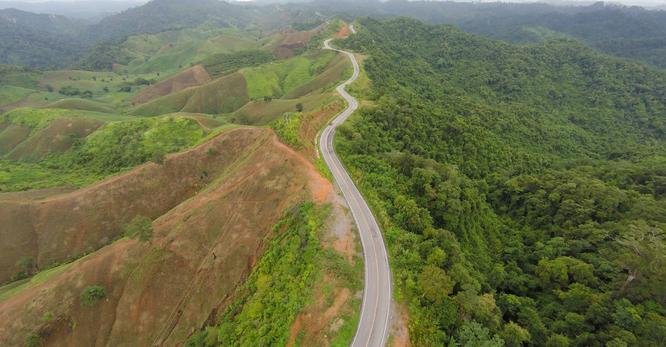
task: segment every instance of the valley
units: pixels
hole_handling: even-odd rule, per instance
[[[70,6],[43,3],[33,7],[60,9],[67,15],[0,9],[0,345],[5,346],[512,346],[661,346],[666,339],[666,199],[666,73],[664,67],[665,11],[612,4],[405,2],[229,2],[214,0],[153,0],[140,5],[117,4],[117,13],[72,15]]]

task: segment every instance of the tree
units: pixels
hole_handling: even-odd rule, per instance
[[[529,343],[531,339],[530,334],[528,330],[513,322],[508,322],[510,323],[505,324],[503,329],[501,335],[507,346],[512,347],[516,347],[521,346],[525,343]]]
[[[418,282],[424,297],[432,302],[438,303],[444,300],[452,292],[455,282],[448,276],[444,270],[436,266],[431,265],[427,265],[422,270],[418,278]]]
[[[547,347],[566,347],[570,346],[570,339],[566,336],[559,334],[554,334],[549,337],[545,345]]]
[[[89,286],[84,289],[80,295],[80,299],[83,306],[89,307],[93,306],[102,299],[106,297],[106,291],[104,287],[99,285],[95,285],[93,286]]]
[[[472,320],[464,323],[458,333],[458,340],[462,346],[469,347],[504,347],[504,341],[497,335],[490,336],[489,330],[477,322]]]
[[[18,271],[16,275],[14,276],[16,280],[23,279],[29,277],[33,275],[37,272],[38,268],[36,263],[33,257],[29,256],[23,256],[17,261],[15,265]]]
[[[658,297],[662,303],[666,303],[666,294],[662,288],[666,288],[666,235],[663,230],[649,225],[644,221],[640,220],[630,224],[622,237],[618,242],[622,247],[619,255],[616,261],[627,273],[626,277],[621,286],[621,292],[629,292],[640,297],[649,296]]]
[[[297,112],[303,112],[304,108],[303,104],[301,103],[297,103],[295,107]]]

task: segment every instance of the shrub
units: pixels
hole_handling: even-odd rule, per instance
[[[31,333],[26,337],[24,346],[29,347],[38,347],[43,345],[41,336],[35,333]]]
[[[161,164],[160,165],[164,163],[165,156],[164,152],[160,151],[155,151],[151,156],[151,161],[157,164]]]
[[[18,271],[14,276],[14,280],[18,280],[27,278],[33,275],[37,270],[37,265],[33,257],[28,256],[24,256],[17,261],[15,265]]]
[[[102,299],[106,297],[106,291],[104,287],[97,285],[91,286],[85,288],[83,292],[81,293],[80,298],[82,305],[89,307],[93,306]]]
[[[125,226],[124,234],[128,237],[134,239],[138,238],[141,241],[147,241],[151,239],[153,230],[152,227],[152,222],[150,218],[143,216],[138,215],[133,218],[132,221]]]

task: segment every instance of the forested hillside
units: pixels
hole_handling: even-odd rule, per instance
[[[563,3],[557,6],[544,3],[476,2],[430,1],[335,1],[316,1],[309,5],[299,5],[313,7],[322,13],[348,16],[350,20],[355,16],[370,16],[374,18],[406,16],[434,24],[454,24],[469,32],[493,38],[522,43],[527,42],[539,42],[549,38],[564,36],[574,38],[606,53],[638,60],[660,67],[666,67],[666,11],[648,10],[638,7],[629,7],[617,4],[600,2],[585,6],[579,5],[575,6]]]
[[[78,32],[84,28],[84,24],[61,16],[36,14],[13,9],[0,10],[0,63],[19,65],[31,67],[45,67],[62,66],[63,61],[70,61],[83,51],[83,45],[76,39]]]
[[[621,6],[598,3],[576,13],[565,13],[554,11],[543,14],[517,15],[507,16],[490,16],[461,23],[461,27],[467,31],[514,42],[537,42],[555,36],[567,36],[579,39],[593,47],[610,54],[639,60],[662,68],[666,67],[666,11],[650,11],[637,7],[630,8]]]
[[[346,163],[381,220],[392,258],[392,269],[399,297],[409,306],[411,341],[417,345],[445,345],[454,340],[462,345],[609,346],[660,346],[666,339],[666,199],[666,73],[597,53],[573,41],[557,40],[533,46],[517,46],[470,35],[448,26],[430,26],[406,19],[383,22],[365,18],[359,25],[360,33],[339,44],[370,56],[363,65],[373,85],[366,93],[374,102],[340,130],[338,146]]]

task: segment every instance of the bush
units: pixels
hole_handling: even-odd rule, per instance
[[[42,346],[43,342],[41,336],[35,333],[31,333],[26,337],[24,346],[29,347],[37,347]]]
[[[81,293],[80,298],[82,305],[89,307],[93,306],[102,299],[106,297],[106,291],[104,287],[97,285],[91,286],[85,288],[83,292]]]
[[[164,163],[165,156],[164,152],[160,151],[155,151],[151,156],[151,161],[157,164],[161,164],[160,165]]]
[[[15,265],[18,270],[14,277],[14,280],[18,280],[27,278],[31,276],[37,272],[37,265],[33,257],[28,256],[24,256],[17,261]]]
[[[153,230],[152,227],[152,222],[150,218],[143,216],[138,215],[134,217],[130,223],[125,226],[124,234],[127,237],[134,239],[138,238],[141,241],[147,241],[151,239]]]
[[[82,93],[81,92],[79,89],[78,89],[72,86],[65,86],[59,90],[59,93],[66,96],[76,96]]]

